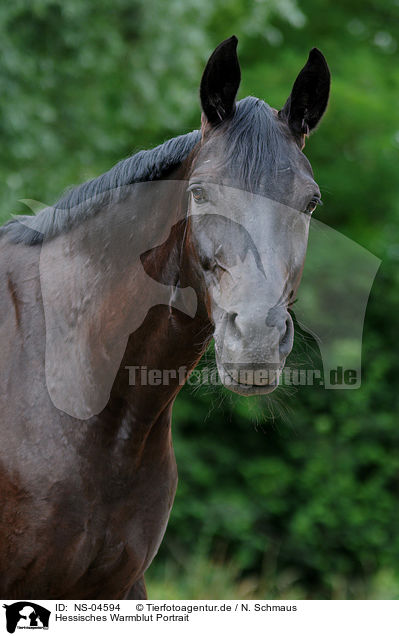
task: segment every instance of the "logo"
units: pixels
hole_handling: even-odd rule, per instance
[[[10,605],[4,604],[3,606],[6,611],[6,626],[9,633],[13,634],[17,628],[20,629],[48,629],[49,619],[51,612],[45,608],[32,602],[19,601]]]

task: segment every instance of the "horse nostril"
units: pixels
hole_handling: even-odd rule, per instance
[[[280,341],[281,345],[282,344],[287,340],[290,329],[290,323],[288,317],[285,322],[285,329],[282,337]]]
[[[291,316],[288,315],[285,321],[285,329],[280,339],[279,348],[280,356],[283,357],[287,356],[290,352],[292,348],[293,342],[293,322]]]
[[[240,335],[240,329],[237,323],[237,319],[238,315],[236,312],[233,312],[229,314],[229,322],[230,326],[236,333],[236,335]]]

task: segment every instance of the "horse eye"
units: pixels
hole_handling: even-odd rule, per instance
[[[309,214],[312,214],[316,208],[321,202],[319,199],[312,199],[308,204],[305,209],[305,212]]]
[[[207,200],[206,195],[206,194],[203,188],[198,186],[194,186],[190,190],[194,199],[196,203],[202,203],[206,201]]]

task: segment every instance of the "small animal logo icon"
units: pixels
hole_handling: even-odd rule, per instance
[[[30,629],[48,629],[49,619],[51,612],[45,608],[35,603],[31,602],[20,601],[9,605],[5,604],[3,606],[6,611],[6,626],[8,633],[13,634],[17,628]]]

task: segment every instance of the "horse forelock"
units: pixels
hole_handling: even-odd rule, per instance
[[[283,124],[279,121],[271,107],[265,102],[254,97],[247,97],[237,103],[235,111],[232,117],[210,131],[208,142],[209,154],[215,155],[215,160],[212,164],[212,177],[216,180],[227,180],[230,185],[250,191],[259,190],[261,185],[272,180],[279,168],[288,161],[287,154],[287,136]],[[203,146],[206,153],[207,141]]]

